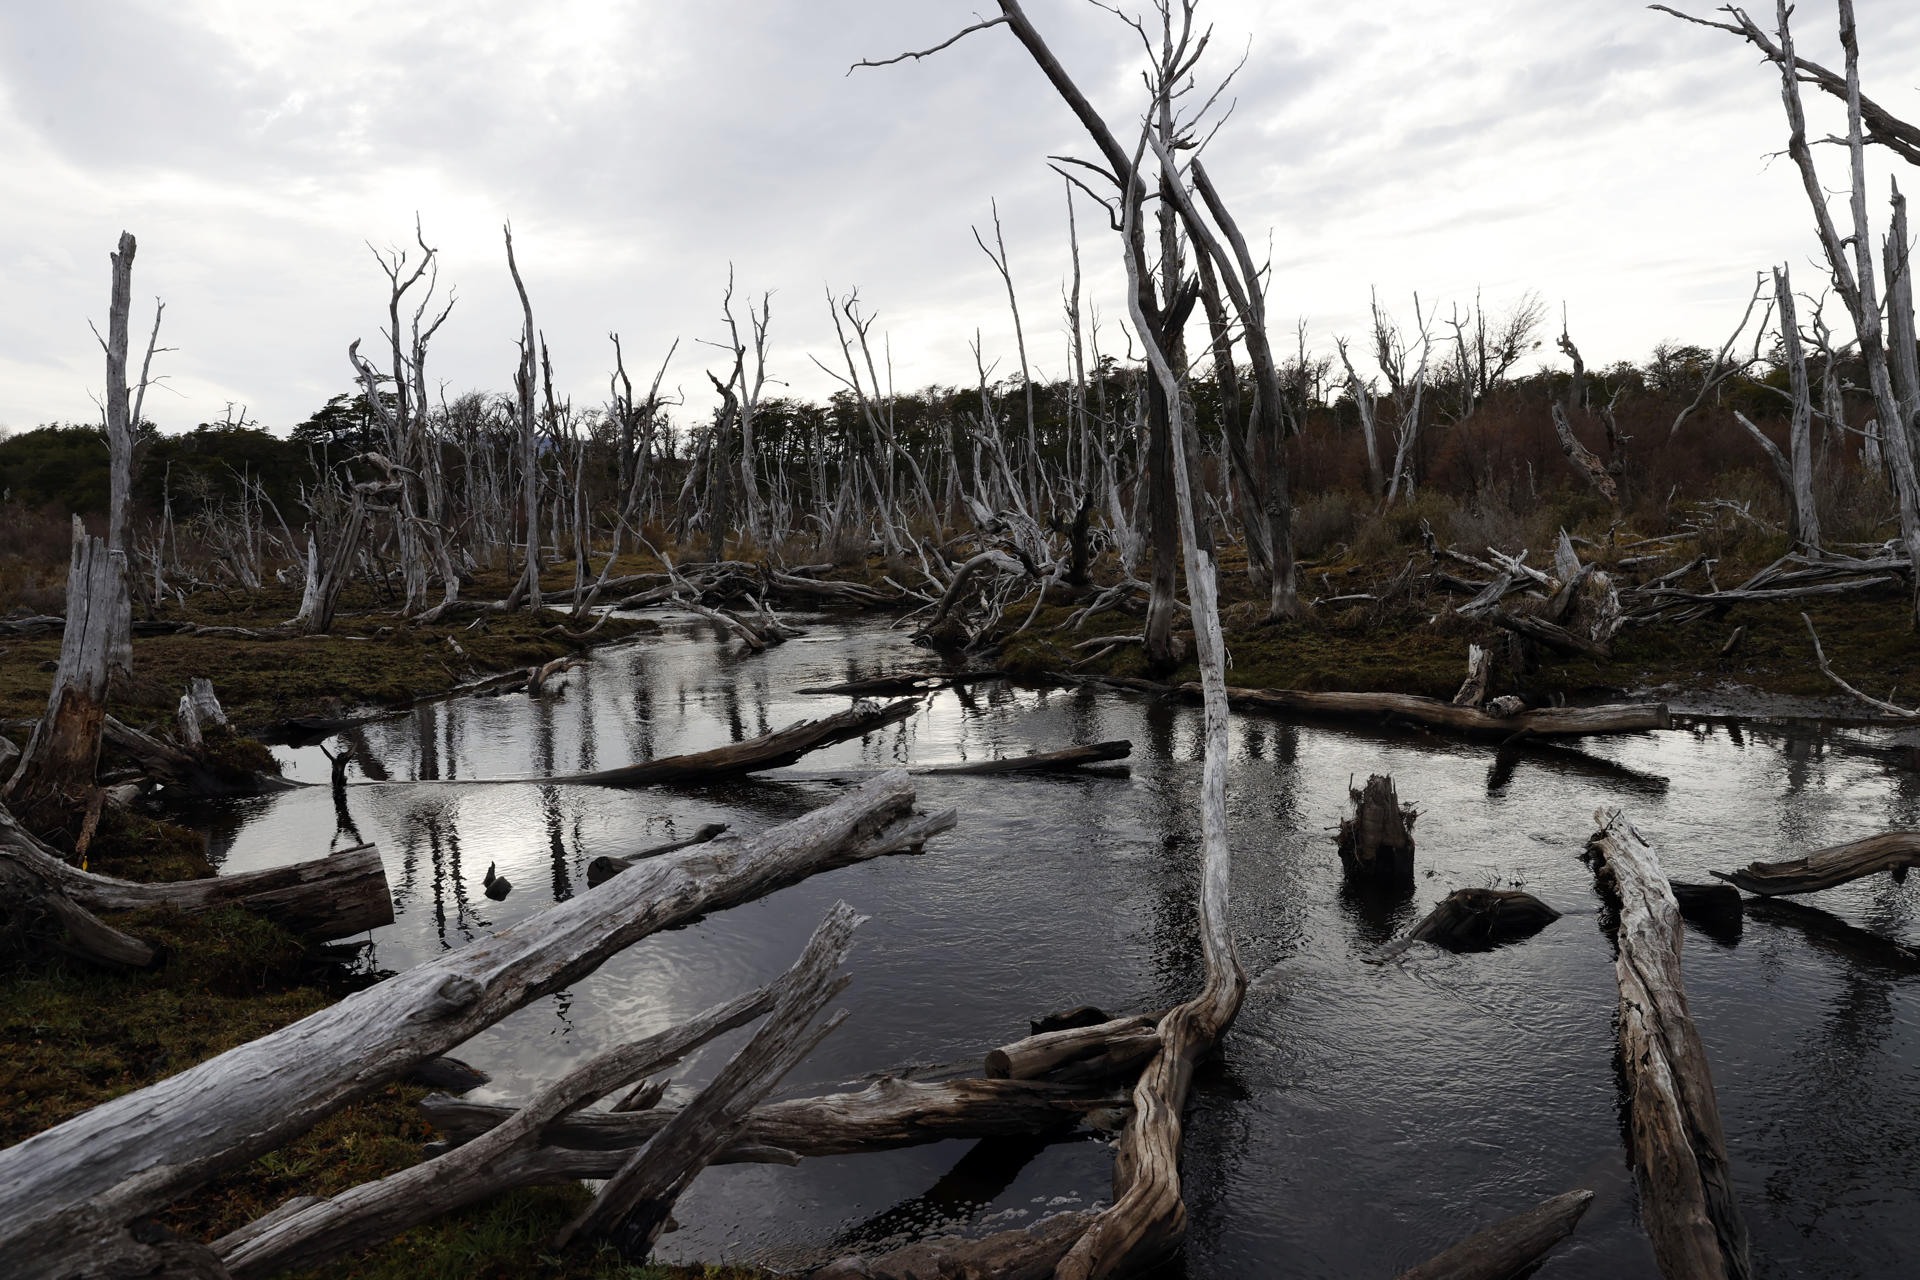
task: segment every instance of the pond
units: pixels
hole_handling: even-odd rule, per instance
[[[1623,1137],[1611,951],[1582,849],[1599,805],[1622,805],[1680,880],[1920,822],[1920,777],[1837,749],[1823,726],[1690,722],[1670,732],[1588,742],[1590,753],[1669,784],[1547,755],[1512,758],[1443,737],[1235,715],[1231,726],[1232,918],[1250,984],[1241,1016],[1195,1085],[1183,1153],[1191,1228],[1183,1272],[1190,1278],[1389,1276],[1481,1226],[1576,1186],[1596,1192],[1583,1224],[1548,1266],[1555,1278],[1653,1274]],[[1117,691],[981,685],[934,694],[915,717],[746,782],[627,791],[539,783],[473,784],[604,768],[735,741],[848,705],[794,689],[933,665],[885,623],[807,618],[808,636],[750,656],[698,619],[669,616],[662,635],[599,651],[556,695],[483,697],[426,705],[327,743],[361,763],[343,801],[327,785],[229,805],[212,814],[213,858],[228,871],[296,861],[362,836],[383,850],[398,918],[372,936],[381,968],[404,969],[585,890],[589,860],[688,835],[713,820],[750,834],[820,805],[865,771],[1132,739],[1131,777],[920,777],[922,808],[958,807],[961,821],[924,852],[837,870],[635,946],[574,987],[526,1007],[457,1052],[494,1077],[474,1098],[512,1102],[612,1044],[661,1029],[777,975],[839,898],[871,917],[857,937],[846,1023],[784,1081],[778,1097],[830,1092],[911,1065],[965,1062],[1026,1033],[1028,1018],[1090,1002],[1117,1014],[1167,1006],[1197,989],[1198,706]],[[1881,1278],[1914,1274],[1909,1230],[1920,1204],[1920,974],[1855,947],[1864,934],[1920,945],[1920,884],[1879,877],[1817,895],[1826,932],[1796,917],[1750,913],[1737,937],[1686,930],[1687,994],[1712,1064],[1758,1275]],[[1104,1199],[1112,1153],[1099,1135],[1048,1141],[947,1142],[889,1153],[708,1169],[681,1201],[661,1257],[793,1267],[937,1233],[991,1231]],[[1419,809],[1416,892],[1398,905],[1345,896],[1332,837],[1350,786],[1384,772]],[[1520,886],[1568,914],[1530,942],[1454,956],[1420,944],[1386,965],[1364,957],[1453,889]],[[689,1059],[668,1102],[710,1077],[744,1032]],[[290,776],[326,784],[328,759],[314,747],[278,750]],[[500,903],[481,892],[490,865],[515,886]]]

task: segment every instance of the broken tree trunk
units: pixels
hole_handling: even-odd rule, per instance
[[[1355,815],[1341,822],[1338,840],[1339,855],[1348,872],[1370,881],[1397,884],[1411,883],[1414,872],[1415,843],[1411,831],[1418,813],[1411,804],[1400,804],[1391,776],[1371,775],[1362,789],[1349,792]]]
[[[1885,870],[1902,876],[1907,868],[1920,865],[1920,832],[1894,831],[1819,850],[1798,859],[1772,863],[1756,862],[1734,872],[1711,874],[1747,892],[1767,896],[1809,893],[1829,888]]]
[[[1578,1190],[1559,1195],[1529,1210],[1503,1220],[1471,1236],[1425,1262],[1400,1274],[1396,1280],[1513,1280],[1529,1273],[1556,1244],[1571,1234],[1594,1197],[1592,1191]]]
[[[1616,976],[1619,988],[1619,1048],[1627,1086],[1633,1155],[1641,1197],[1641,1216],[1663,1275],[1670,1280],[1745,1280],[1750,1274],[1747,1234],[1737,1202],[1707,1056],[1687,1007],[1680,962],[1683,934],[1678,907],[1654,849],[1619,810],[1601,810],[1587,848],[1599,882],[1618,905]]]
[[[1114,740],[1052,752],[1039,753],[969,764],[930,766],[914,770],[918,775],[980,775],[1073,770],[1084,766],[1125,759],[1131,754],[1131,742],[1127,740]]]
[[[512,1188],[546,1180],[539,1171],[546,1129],[646,1073],[669,1066],[702,1044],[768,1013],[798,991],[828,997],[856,921],[844,904],[838,904],[810,941],[797,964],[773,983],[709,1010],[683,1024],[600,1055],[548,1087],[522,1109],[505,1111],[502,1121],[451,1152],[324,1200],[303,1198],[215,1242],[213,1248],[234,1280],[253,1280],[295,1265],[311,1267],[366,1249],[409,1228]]]
[[[375,846],[365,845],[288,866],[187,881],[142,884],[96,874],[67,863],[14,820],[4,807],[0,807],[0,858],[22,866],[87,911],[107,913],[162,907],[190,913],[237,906],[269,919],[305,937],[322,940],[351,936],[390,923],[395,919],[383,862]]]
[[[179,703],[176,715],[176,723],[180,742],[192,749],[204,748],[207,731],[215,729],[230,729],[228,720],[216,697],[211,681],[204,677],[192,677]]]
[[[60,656],[44,714],[35,726],[15,770],[0,796],[17,811],[32,814],[46,804],[63,807],[83,805],[94,781],[101,740],[109,676],[116,645],[129,633],[130,609],[123,559],[111,553],[103,540],[88,536],[78,516],[73,521],[65,623]]]
[[[1477,644],[1470,644],[1467,659],[1467,673],[1462,685],[1452,700],[1452,705],[1474,709],[1480,708],[1486,700],[1489,691],[1492,659],[1491,651]]]
[[[719,748],[601,771],[554,778],[547,781],[619,787],[715,780],[793,764],[809,752],[853,738],[912,715],[922,704],[911,697],[885,705],[863,704],[821,719],[800,721],[774,733]]]
[[[700,827],[692,837],[643,849],[628,855],[602,855],[588,864],[587,873],[589,887],[594,887],[641,860],[670,853],[715,839],[729,830],[729,823],[714,823]]]
[[[137,730],[110,715],[104,717],[104,736],[113,747],[129,756],[150,776],[197,796],[211,798],[259,795],[298,788],[301,784],[277,775],[223,763],[204,750],[190,750]]]
[[[1530,938],[1558,919],[1561,913],[1535,897],[1522,891],[1468,887],[1451,893],[1407,933],[1405,942],[1425,941],[1452,951],[1485,950],[1504,943]]]
[[[0,1151],[0,1274],[19,1276],[144,1276],[156,1268],[161,1249],[132,1232],[129,1225],[218,1175],[277,1147],[336,1110],[455,1046],[533,999],[570,985],[637,940],[886,847],[889,830],[910,816],[914,789],[903,772],[893,771],[808,814],[719,852],[705,845],[651,861],[601,887],[546,909],[480,943],[432,960],[274,1032]]]

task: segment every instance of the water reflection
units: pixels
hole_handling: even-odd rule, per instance
[[[897,631],[809,619],[810,635],[747,658],[702,622],[673,623],[660,638],[603,651],[556,692],[431,705],[280,756],[312,789],[224,806],[208,815],[212,855],[230,870],[290,862],[362,833],[385,851],[398,919],[374,935],[381,967],[400,968],[479,938],[581,890],[586,863],[724,822],[751,834],[835,795],[826,775],[1131,738],[1130,779],[919,778],[923,805],[960,808],[961,824],[922,855],[845,868],[636,946],[570,990],[523,1010],[460,1051],[496,1078],[487,1096],[518,1099],[607,1045],[657,1030],[783,971],[835,898],[866,912],[845,1004],[854,1016],[781,1086],[787,1096],[826,1090],[908,1063],[974,1061],[1043,1012],[1090,1003],[1118,1012],[1161,1007],[1193,992],[1202,968],[1194,930],[1200,725],[1197,707],[1170,698],[989,683],[932,695],[914,717],[759,780],[689,790],[619,791],[470,779],[532,778],[717,746],[847,705],[790,691],[934,665]],[[1394,1274],[1469,1230],[1577,1185],[1598,1198],[1553,1274],[1570,1279],[1651,1273],[1618,1123],[1612,960],[1603,932],[1572,919],[1515,947],[1461,957],[1424,949],[1391,966],[1358,959],[1462,886],[1522,887],[1563,911],[1592,911],[1593,875],[1578,857],[1598,805],[1625,805],[1680,880],[1920,820],[1920,779],[1819,729],[1690,722],[1671,733],[1507,753],[1395,728],[1353,730],[1237,715],[1229,780],[1235,936],[1253,983],[1223,1053],[1198,1079],[1184,1148],[1193,1229],[1184,1270],[1190,1278]],[[1908,1275],[1895,1234],[1920,1207],[1920,1111],[1920,978],[1888,948],[1920,945],[1913,887],[1880,879],[1819,894],[1819,926],[1757,907],[1742,937],[1710,941],[1690,929],[1684,961],[1691,1005],[1708,1047],[1761,1275],[1851,1277]],[[1111,1154],[1099,1141],[1026,1146],[956,1143],[783,1167],[729,1166],[705,1172],[679,1206],[665,1257],[809,1263],[856,1243],[922,1232],[983,1229],[1107,1195]],[[1352,778],[1386,771],[1421,812],[1414,888],[1384,901],[1346,892],[1331,837]],[[724,1059],[725,1042],[690,1058],[674,1087],[696,1086]],[[478,877],[491,862],[517,886],[503,903],[481,897]],[[335,787],[328,754],[353,761],[351,785]]]

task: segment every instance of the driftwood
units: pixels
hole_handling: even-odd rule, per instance
[[[1631,1145],[1641,1196],[1641,1216],[1663,1275],[1670,1280],[1744,1280],[1751,1274],[1747,1234],[1737,1201],[1706,1052],[1688,1011],[1680,964],[1683,935],[1678,908],[1655,851],[1620,811],[1602,811],[1587,848],[1601,886],[1618,905],[1616,976],[1620,993],[1618,1045],[1628,1090]]]
[[[1093,1025],[1040,1032],[987,1053],[984,1065],[985,1076],[996,1079],[1036,1079],[1055,1074],[1065,1067],[1098,1064],[1102,1070],[1117,1071],[1156,1052],[1161,1045],[1157,1015],[1126,1017]]]
[[[1405,942],[1424,941],[1452,951],[1482,950],[1532,937],[1559,918],[1561,913],[1530,894],[1515,890],[1468,888],[1451,893],[1407,933]]]
[[[1423,696],[1385,693],[1309,692],[1287,690],[1231,688],[1227,692],[1233,707],[1332,718],[1398,718],[1463,734],[1508,737],[1521,730],[1542,737],[1629,733],[1671,728],[1671,719],[1665,703],[1616,704],[1587,707],[1542,708],[1501,716]],[[1185,684],[1180,690],[1191,694],[1197,687]]]
[[[712,781],[790,765],[812,751],[861,736],[887,724],[907,718],[920,708],[919,700],[910,698],[883,705],[865,703],[821,719],[799,721],[781,730],[727,746],[603,771],[547,779],[552,782],[619,787]]]
[[[692,837],[643,849],[628,855],[603,855],[592,860],[587,867],[588,887],[594,887],[641,860],[659,856],[713,840],[729,830],[729,823],[714,823],[701,826]]]
[[[1495,609],[1487,615],[1489,620],[1502,628],[1564,654],[1590,657],[1602,662],[1611,661],[1612,652],[1609,644],[1580,635],[1543,618]]]
[[[234,906],[249,910],[305,936],[321,940],[348,936],[393,922],[394,914],[383,862],[375,847],[364,845],[293,865],[189,881],[137,883],[100,875],[69,864],[20,825],[4,808],[0,808],[0,858],[21,866],[88,912],[110,913],[161,907],[192,913]]]
[[[604,885],[526,918],[483,943],[453,952],[357,993],[290,1026],[109,1102],[0,1152],[0,1275],[21,1276],[145,1276],[164,1260],[164,1248],[129,1226],[203,1183],[284,1143],[327,1115],[473,1036],[529,1001],[572,984],[639,939],[888,847],[891,831],[909,817],[914,789],[897,770],[855,789],[831,804],[749,840],[697,847],[650,861]]]
[[[1883,871],[1890,871],[1900,877],[1908,867],[1920,866],[1920,832],[1892,831],[1816,851],[1798,859],[1772,863],[1756,862],[1732,873],[1712,872],[1716,877],[1750,893],[1765,896],[1808,893],[1828,888]]]
[[[1594,1198],[1591,1191],[1577,1190],[1557,1196],[1528,1211],[1509,1217],[1471,1236],[1425,1262],[1400,1274],[1396,1280],[1514,1280],[1529,1273],[1551,1249],[1572,1232]]]
[[[811,1158],[893,1149],[957,1138],[1007,1137],[1072,1129],[1093,1114],[1125,1106],[1124,1096],[1103,1088],[1044,1081],[966,1078],[939,1082],[911,1081],[888,1076],[858,1091],[786,1100],[763,1105],[750,1112],[734,1142],[743,1151],[776,1149]],[[674,1112],[647,1109],[579,1110],[548,1123],[542,1135],[552,1166],[568,1178],[609,1177],[631,1151],[647,1142],[669,1122]],[[517,1113],[511,1107],[431,1094],[419,1104],[422,1114],[454,1145],[469,1142],[507,1122]]]
[[[214,1243],[213,1249],[235,1280],[266,1276],[295,1264],[310,1267],[365,1249],[408,1228],[514,1187],[559,1180],[541,1168],[543,1133],[547,1126],[640,1076],[669,1065],[716,1036],[771,1013],[765,1028],[785,1032],[784,1045],[811,1044],[808,1037],[793,1038],[842,984],[834,980],[858,921],[843,902],[831,911],[793,968],[772,984],[702,1013],[689,1022],[602,1054],[543,1090],[533,1101],[470,1142],[436,1158],[324,1200],[304,1198]],[[806,1015],[795,1028],[790,1019],[803,1008]],[[622,1160],[647,1154],[623,1153]]]
[[[1410,884],[1414,873],[1415,842],[1411,832],[1418,813],[1411,804],[1400,804],[1391,776],[1372,775],[1361,790],[1349,790],[1355,814],[1341,823],[1338,839],[1339,856],[1348,872],[1369,881]]]
[[[1039,753],[969,764],[932,766],[915,769],[915,774],[932,775],[981,775],[1074,770],[1084,766],[1125,759],[1130,755],[1132,747],[1130,740],[1114,740],[1052,752]]]

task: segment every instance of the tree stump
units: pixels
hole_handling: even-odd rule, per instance
[[[1412,806],[1400,803],[1390,775],[1371,775],[1362,789],[1350,791],[1355,814],[1341,823],[1338,848],[1348,874],[1377,884],[1407,884],[1413,879],[1415,843],[1411,832],[1418,813]]]

